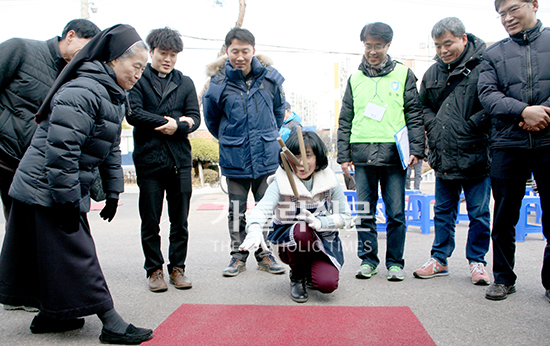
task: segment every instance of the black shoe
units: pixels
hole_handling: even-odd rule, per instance
[[[545,296],[550,303],[550,289],[549,289],[545,291]]]
[[[129,324],[124,334],[115,333],[107,330],[103,328],[99,339],[102,343],[115,344],[126,344],[137,345],[149,340],[153,337],[153,332],[151,329],[139,328]]]
[[[291,279],[290,284],[290,291],[291,299],[296,302],[299,303],[303,303],[307,301],[308,300],[308,296],[305,285],[305,280],[303,279],[299,280],[295,280]]]
[[[506,299],[508,294],[516,293],[516,289],[514,285],[510,285],[494,283],[490,285],[486,292],[486,298],[490,300],[502,300]]]
[[[54,319],[45,317],[40,313],[36,315],[31,323],[30,328],[31,332],[35,334],[48,333],[57,333],[69,331],[82,328],[84,324],[85,320],[82,318],[64,320]]]

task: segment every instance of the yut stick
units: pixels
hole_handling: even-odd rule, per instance
[[[282,151],[280,154],[286,174],[292,189],[294,195],[297,200],[299,200],[299,195],[294,179],[292,175],[292,171],[288,162],[286,156]]]
[[[278,141],[282,149],[282,151],[285,155],[288,161],[292,164],[296,166],[299,166],[301,163],[295,156],[286,146],[283,140],[282,140],[279,136]]]
[[[296,129],[298,137],[301,155],[301,157],[305,173],[309,173],[309,168],[307,162],[307,155],[302,133],[302,130],[300,126],[296,126]]]

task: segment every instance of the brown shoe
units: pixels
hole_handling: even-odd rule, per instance
[[[516,292],[516,289],[514,285],[509,285],[496,283],[492,283],[486,291],[486,298],[490,300],[502,300],[506,299],[508,295]]]
[[[163,292],[167,290],[168,288],[166,282],[165,282],[163,273],[162,269],[158,269],[149,276],[149,287],[150,291],[155,292]]]
[[[174,267],[171,272],[170,275],[170,283],[174,285],[177,289],[188,289],[192,288],[192,284],[189,278],[186,277],[182,268],[178,267]]]

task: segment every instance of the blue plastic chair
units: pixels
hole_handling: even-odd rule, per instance
[[[434,221],[430,215],[431,206],[430,208],[431,202],[435,200],[435,195],[431,194],[412,194],[408,196],[408,205],[406,215],[407,231],[409,226],[416,226],[421,228],[421,234],[430,234],[430,228],[434,226]]]
[[[344,190],[345,195],[353,217],[357,215],[357,194],[355,190]],[[385,206],[381,197],[380,196],[377,202],[375,217],[378,218],[379,215],[383,215],[386,219],[385,210]],[[377,222],[377,232],[386,232],[386,222]]]
[[[542,225],[536,224],[532,224],[528,222],[528,216],[533,210],[536,214],[535,222],[540,222],[542,214],[542,210],[539,196],[531,196],[527,195],[523,198],[521,206],[519,220],[516,226],[516,235],[515,237],[517,242],[524,242],[526,234],[533,233],[542,233]],[[545,240],[544,234],[542,239]]]

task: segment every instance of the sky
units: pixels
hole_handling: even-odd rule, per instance
[[[357,69],[363,50],[359,37],[360,31],[366,23],[378,21],[389,24],[394,29],[394,38],[388,53],[397,60],[415,58],[429,66],[432,57],[426,56],[420,57],[420,45],[431,43],[430,32],[434,24],[443,17],[456,16],[463,21],[468,31],[488,42],[495,42],[508,36],[497,17],[493,0],[386,0],[380,1],[362,0],[319,1],[315,0],[246,0],[247,4],[243,27],[248,29],[256,36],[256,53],[269,55],[286,80],[284,85],[286,92],[296,92],[312,98],[336,98],[338,91],[334,90],[334,62],[347,66],[351,73]],[[215,60],[226,33],[235,25],[238,13],[238,0],[225,0],[223,6],[215,6],[213,0],[166,0],[162,1],[138,0],[89,0],[90,6],[97,9],[96,13],[90,12],[90,19],[102,29],[120,23],[133,25],[144,40],[151,29],[168,26],[178,30],[183,36],[184,50],[179,56],[176,68],[193,79],[198,93],[206,81],[205,66]],[[13,37],[20,37],[44,40],[60,34],[67,21],[81,16],[81,0],[0,0],[0,42]],[[550,25],[550,0],[540,0],[538,18],[545,24]],[[415,71],[420,79],[426,66]]]

